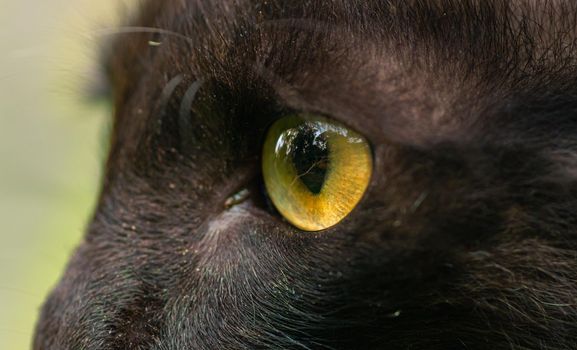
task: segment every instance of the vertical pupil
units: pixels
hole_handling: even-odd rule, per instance
[[[319,194],[323,186],[329,165],[329,148],[327,143],[326,136],[313,125],[305,124],[300,127],[297,135],[293,141],[292,150],[292,160],[300,180],[313,194]]]

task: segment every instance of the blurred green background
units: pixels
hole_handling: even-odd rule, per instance
[[[104,148],[103,133],[109,117],[104,103],[88,103],[83,97],[84,86],[92,82],[98,42],[107,39],[97,35],[99,29],[112,27],[115,15],[120,8],[118,1],[58,0],[0,0],[0,350],[30,349],[33,328],[42,302],[61,274],[67,260],[82,236],[83,230],[90,217],[97,193]]]

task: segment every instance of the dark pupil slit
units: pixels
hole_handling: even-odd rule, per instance
[[[329,149],[325,134],[320,134],[319,130],[309,125],[305,125],[299,128],[299,132],[293,142],[292,160],[300,180],[313,194],[319,194],[323,186],[329,165]]]

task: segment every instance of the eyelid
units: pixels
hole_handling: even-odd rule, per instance
[[[338,106],[329,106],[329,103],[323,104],[318,102],[312,103],[308,102],[305,97],[298,93],[283,96],[280,93],[278,97],[280,103],[284,106],[286,110],[272,121],[269,126],[273,124],[277,120],[285,116],[299,114],[317,115],[327,119],[336,121],[361,134],[369,141],[374,138],[373,131],[366,127],[367,123],[363,123],[369,118],[364,118],[362,114],[355,110],[349,109],[338,108]]]

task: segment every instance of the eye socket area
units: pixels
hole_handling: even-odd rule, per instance
[[[337,122],[320,116],[305,114],[298,114],[284,117],[276,121],[269,129],[263,147],[262,168],[265,187],[274,206],[287,221],[305,231],[320,231],[336,225],[354,209],[363,196],[369,183],[373,169],[371,148],[366,139],[356,132]]]

